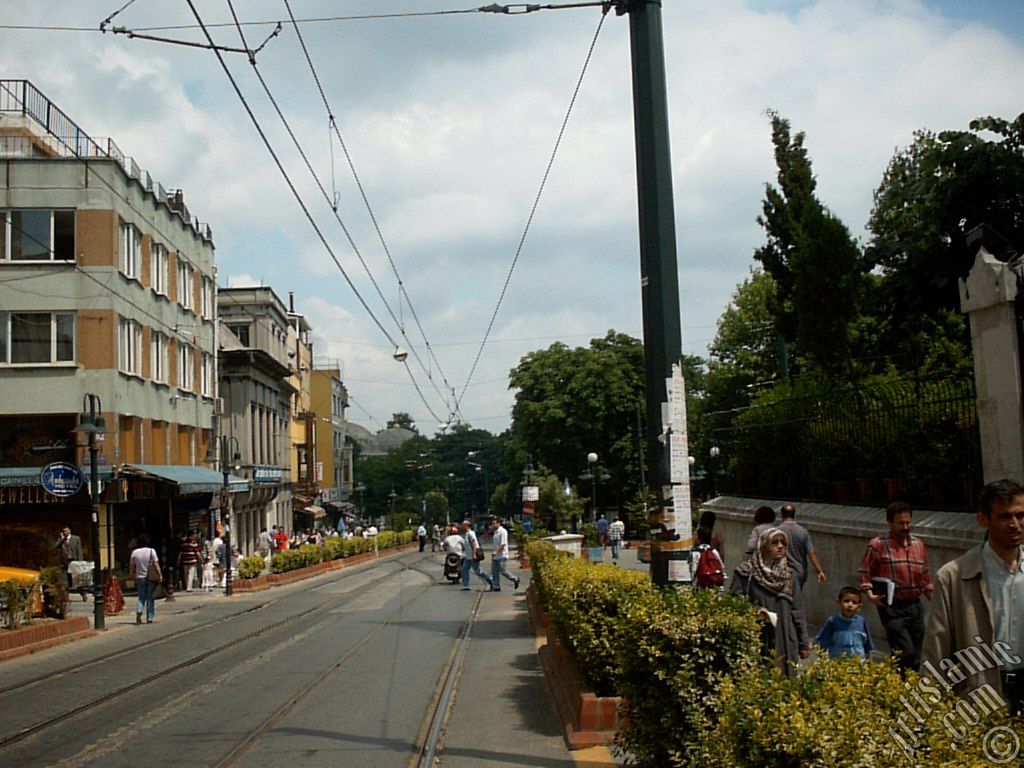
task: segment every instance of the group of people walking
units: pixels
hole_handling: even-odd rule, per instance
[[[914,670],[930,676],[935,684],[965,694],[989,685],[1017,715],[1024,712],[1024,485],[1006,479],[986,485],[980,495],[976,519],[985,532],[985,540],[941,568],[933,582],[924,542],[911,533],[913,510],[907,503],[894,502],[885,509],[888,531],[869,540],[856,575],[856,583],[841,587],[835,600],[838,612],[827,620],[813,639],[809,637],[802,596],[811,566],[821,586],[828,580],[808,532],[795,521],[795,507],[787,504],[780,509],[782,520],[776,525],[774,509],[758,508],[745,559],[735,568],[729,591],[749,598],[762,618],[762,652],[788,676],[797,675],[800,659],[809,657],[812,642],[833,657],[851,655],[867,659],[873,648],[866,621],[860,613],[865,601],[876,606],[891,652],[901,670]],[[697,533],[711,544],[714,516],[706,511]],[[931,601],[931,610],[926,622],[923,600]],[[722,542],[718,538],[716,553],[721,557]]]
[[[463,591],[470,591],[470,574],[473,573],[487,584],[487,591],[501,591],[501,581],[502,577],[513,584],[514,589],[519,589],[521,579],[508,569],[509,553],[509,542],[508,531],[496,515],[491,522],[492,539],[491,570],[490,574],[485,573],[480,565],[485,559],[485,553],[469,520],[463,520],[461,526],[451,525],[447,527],[447,535],[440,545],[444,552],[461,558],[461,587]]]

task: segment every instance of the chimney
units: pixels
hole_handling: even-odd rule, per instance
[[[294,296],[294,292],[289,290],[289,310],[291,313],[295,313]]]

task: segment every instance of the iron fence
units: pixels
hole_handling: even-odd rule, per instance
[[[810,394],[773,401],[734,411],[709,413],[706,426],[721,451],[717,471],[718,490],[744,495],[853,503],[883,504],[898,499],[928,508],[971,509],[981,486],[980,438],[972,379],[896,380],[867,387],[835,387]]]

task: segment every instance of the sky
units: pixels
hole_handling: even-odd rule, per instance
[[[97,31],[101,22],[124,5],[124,0],[1,0],[2,24],[87,27],[90,32],[0,28],[0,78],[28,78],[90,135],[111,138],[167,188],[182,188],[188,208],[213,228],[220,285],[270,285],[285,302],[290,292],[313,328],[315,357],[340,364],[352,402],[348,417],[375,432],[397,411],[410,412],[422,432],[430,435],[456,411],[466,423],[498,433],[509,425],[513,396],[507,377],[523,355],[558,341],[577,347],[611,329],[642,336],[628,19],[607,14],[528,232],[527,222],[601,16],[600,8],[545,10],[528,14],[458,13],[490,3],[454,0],[287,0],[297,19],[376,14],[430,14],[301,23],[299,28],[331,111],[326,109],[296,33],[290,22],[256,54],[256,71],[243,53],[223,52],[225,63],[327,245],[301,210],[213,51]],[[764,236],[756,221],[765,187],[775,174],[767,110],[776,110],[806,136],[821,199],[863,241],[874,192],[893,153],[913,141],[914,130],[965,129],[979,115],[1014,117],[1024,108],[1024,24],[1016,0],[666,0],[662,7],[674,185],[683,352],[703,355],[736,286],[748,275]],[[108,25],[178,40],[204,41],[196,28],[142,32],[143,27],[196,24],[187,0],[133,0]],[[289,18],[285,0],[233,0],[242,22]],[[259,72],[328,194],[323,197],[256,76]],[[193,0],[205,24],[232,22],[227,0]],[[238,30],[232,24],[209,29],[219,46],[241,47]],[[262,43],[274,26],[242,26],[250,49]],[[517,252],[518,256],[486,345],[473,366]],[[331,126],[331,115],[362,185],[361,193]],[[394,360],[394,341],[411,353],[405,365]],[[362,198],[364,193],[387,247],[386,253]],[[434,353],[425,350],[420,324]]]

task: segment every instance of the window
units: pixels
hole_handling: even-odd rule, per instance
[[[2,238],[0,254],[4,260],[18,261],[73,261],[75,257],[75,210],[24,209],[0,211],[0,234]]]
[[[159,243],[154,242],[151,246],[151,287],[159,295],[167,296],[168,290],[168,252],[165,246]]]
[[[201,279],[201,316],[205,319],[213,320],[214,315],[214,281],[204,275]]]
[[[153,332],[151,339],[151,377],[154,382],[167,384],[168,362],[168,354],[169,340],[167,336],[158,332]]]
[[[250,347],[250,326],[247,324],[230,324],[227,327],[238,339],[241,344],[245,347]]]
[[[134,279],[138,279],[141,247],[141,232],[135,225],[122,221],[120,225],[121,245],[120,271],[128,277]]]
[[[191,265],[184,261],[179,257],[177,264],[177,298],[182,307],[186,309],[193,309],[193,275],[194,271]]]
[[[118,339],[119,351],[119,369],[123,372],[140,376],[141,370],[142,331],[140,323],[124,318],[120,318]]]
[[[201,392],[204,397],[214,397],[214,392],[213,379],[214,375],[213,366],[213,360],[212,356],[206,353],[202,353],[201,358]]]
[[[180,389],[192,391],[194,386],[194,361],[195,353],[193,347],[183,342],[179,341],[177,348],[177,384]]]
[[[71,313],[0,313],[0,364],[49,364],[75,362],[75,315]]]

